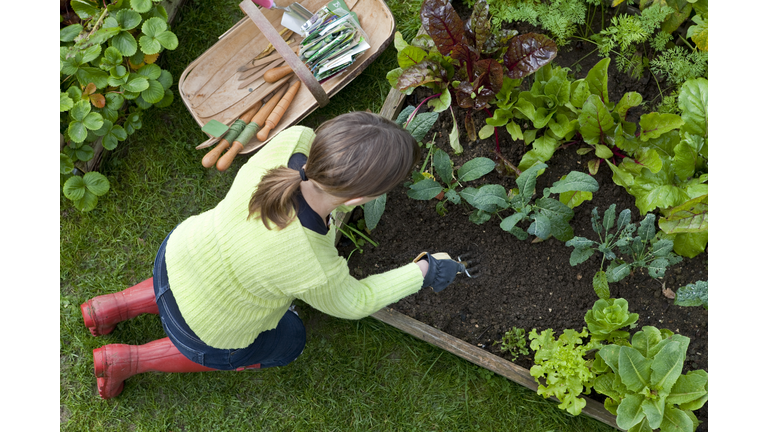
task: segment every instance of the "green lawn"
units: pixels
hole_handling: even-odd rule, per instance
[[[165,336],[157,316],[142,316],[120,325],[110,336],[94,338],[83,325],[79,305],[92,296],[119,291],[151,276],[154,253],[168,231],[185,218],[213,207],[226,192],[236,173],[247,158],[240,156],[226,173],[201,167],[200,160],[205,153],[193,147],[206,139],[176,93],[175,102],[167,109],[153,109],[145,113],[143,127],[104,160],[101,172],[109,178],[111,189],[90,213],[80,213],[62,195],[60,203],[60,429],[68,431],[249,431],[254,430],[317,431],[379,430],[383,431],[468,430],[521,431],[609,431],[613,429],[586,417],[572,417],[529,390],[375,320],[348,321],[330,317],[299,303],[300,315],[307,326],[308,340],[304,354],[288,367],[254,372],[214,372],[187,374],[146,373],[129,379],[121,396],[105,402],[98,397],[91,350],[108,343],[142,344]],[[217,40],[218,36],[242,17],[235,0],[187,0],[172,26],[180,41],[179,49],[163,54],[161,61],[177,80],[184,68]],[[344,111],[369,109],[378,112],[390,88],[384,75],[397,64],[392,46],[327,105],[301,122],[311,127]],[[393,2],[389,3],[407,40],[417,32],[419,2]]]

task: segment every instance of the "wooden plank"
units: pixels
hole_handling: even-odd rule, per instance
[[[389,308],[384,308],[370,316],[376,319],[399,329],[415,337],[467,360],[477,365],[507,378],[534,391],[538,390],[538,384],[530,374],[529,370],[499,357],[453,336]],[[618,429],[614,416],[606,410],[602,404],[587,397],[583,397],[588,404],[582,409],[582,413],[617,429]]]

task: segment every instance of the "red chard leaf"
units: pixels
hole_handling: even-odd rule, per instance
[[[425,0],[422,5],[421,14],[422,23],[430,37],[434,40],[436,46],[442,55],[449,55],[456,45],[467,45],[467,39],[464,32],[462,20],[447,0]]]
[[[508,49],[503,58],[505,66],[507,67],[506,75],[513,79],[519,79],[531,74],[554,59],[557,53],[557,48],[555,42],[541,34],[531,33],[516,36],[510,40]]]
[[[464,26],[465,33],[468,39],[471,40],[473,45],[479,49],[483,48],[486,42],[491,37],[491,23],[488,18],[489,8],[485,0],[479,0],[475,5],[471,16]]]

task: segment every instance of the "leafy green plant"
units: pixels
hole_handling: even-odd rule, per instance
[[[606,409],[615,415],[618,427],[631,432],[650,431],[659,428],[662,432],[681,431],[693,432],[699,423],[692,411],[701,408],[708,399],[708,373],[702,370],[693,370],[682,376],[683,364],[690,341],[688,337],[648,326],[633,335],[631,346],[608,345],[600,349],[595,363],[603,362],[610,370],[594,379],[594,390],[608,397],[604,403]]]
[[[511,190],[505,202],[494,200],[493,196],[499,197],[497,189],[482,189],[493,185],[486,185],[475,191],[462,191],[462,197],[466,194],[468,202],[478,208],[476,212],[476,219],[480,220],[485,219],[487,213],[494,213],[504,208],[512,208],[515,213],[502,219],[500,225],[503,230],[511,233],[521,240],[526,240],[529,234],[544,239],[552,236],[561,241],[567,241],[573,238],[573,230],[569,224],[574,214],[572,208],[567,205],[572,192],[596,192],[599,187],[597,181],[592,177],[584,173],[573,171],[564,178],[554,183],[551,188],[544,188],[541,197],[532,202],[535,191],[537,174],[548,166],[544,163],[538,162],[520,175],[516,180],[518,188]],[[527,231],[517,225],[524,221],[531,221]],[[560,193],[560,200],[549,197],[553,193]]]
[[[663,277],[668,267],[679,262],[683,259],[673,253],[673,241],[656,237],[655,215],[649,212],[638,226],[631,222],[631,213],[629,209],[624,210],[616,217],[614,203],[605,211],[602,222],[596,207],[592,210],[591,221],[592,229],[598,236],[598,242],[581,236],[574,237],[566,242],[566,246],[574,247],[570,257],[570,265],[575,266],[584,262],[596,252],[602,253],[600,268],[593,277],[593,289],[602,300],[610,297],[609,283],[620,281],[637,269],[646,268],[651,277],[658,278]],[[617,249],[627,257],[622,259],[617,253]],[[606,260],[611,262],[605,267]],[[611,231],[615,226],[615,231]]]
[[[615,144],[622,151],[638,159],[624,157],[618,165],[608,162],[615,183],[625,188],[635,199],[635,203],[642,215],[659,207],[664,216],[660,222],[661,229],[673,239],[675,253],[691,258],[705,249],[708,237],[708,81],[702,77],[684,83],[677,100],[681,115],[652,113],[641,115],[640,130],[635,137],[623,135],[616,137]]]
[[[511,357],[512,361],[514,361],[521,355],[527,355],[530,353],[526,339],[526,333],[524,329],[515,327],[511,327],[513,328],[506,332],[505,333],[500,341],[495,341],[493,345],[501,344],[500,349],[503,352],[508,352]]]
[[[140,126],[142,111],[155,106],[162,107],[170,105],[173,99],[171,74],[153,63],[164,49],[173,50],[178,46],[178,39],[168,28],[168,14],[158,0],[116,0],[109,3],[91,0],[74,0],[69,3],[79,19],[60,29],[60,124],[65,143],[61,152],[60,174],[65,177],[64,194],[80,211],[89,211],[96,207],[97,197],[109,191],[109,183],[101,173],[91,172],[88,180],[73,175],[73,170],[88,171],[85,164],[94,157],[94,143],[99,140],[104,149],[113,150]],[[100,186],[92,187],[96,178]]]
[[[610,298],[608,299],[600,299],[595,302],[593,308],[586,313],[585,318],[589,331],[594,340],[605,340],[610,343],[614,343],[618,341],[629,337],[629,333],[619,329],[629,326],[630,329],[634,328],[639,317],[638,313],[628,313],[628,302],[623,298],[616,299]]]
[[[689,307],[702,306],[706,309],[708,309],[708,281],[697,281],[697,282],[689,284],[678,289],[676,293],[674,304],[680,306],[685,306]]]
[[[529,75],[545,64],[549,63],[556,55],[556,44],[544,35],[531,33],[516,36],[517,32],[506,30],[492,33],[487,4],[482,0],[476,3],[470,18],[464,23],[447,0],[424,0],[421,11],[422,24],[430,38],[411,41],[413,45],[407,43],[400,38],[396,40],[399,67],[389,72],[387,78],[392,86],[409,95],[415,87],[424,86],[440,96],[429,104],[439,113],[452,105],[467,109],[464,122],[470,140],[476,139],[476,132],[472,117],[473,111],[485,108],[502,86],[504,76],[515,79]]]
[[[553,329],[546,329],[539,334],[535,328],[529,333],[530,345],[535,353],[534,359],[535,365],[531,367],[530,372],[533,377],[537,379],[538,385],[537,394],[547,397],[555,397],[560,400],[559,408],[567,411],[573,415],[578,415],[586,405],[586,400],[578,396],[582,394],[590,394],[597,375],[592,370],[593,359],[586,358],[589,351],[599,347],[601,342],[594,340],[582,343],[590,335],[584,327],[581,332],[566,328],[561,335],[555,340]],[[539,380],[545,376],[545,385]]]

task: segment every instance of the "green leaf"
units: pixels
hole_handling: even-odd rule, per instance
[[[104,52],[104,56],[100,62],[100,68],[106,70],[110,70],[116,67],[120,67],[124,69],[121,65],[123,58],[122,53],[116,48],[112,46],[106,48]]]
[[[158,65],[154,64],[147,64],[138,69],[137,74],[149,80],[156,80],[161,76],[162,70]]]
[[[178,46],[179,42],[176,35],[170,31],[166,31],[156,36],[156,40],[166,49],[171,50],[175,50]]]
[[[533,220],[529,227],[527,231],[530,234],[542,239],[546,239],[550,236],[551,226],[549,218],[545,215],[537,212],[533,216]]]
[[[433,162],[436,172],[440,178],[446,185],[450,185],[452,180],[453,170],[453,163],[450,157],[446,152],[441,149],[436,149],[433,155]]]
[[[570,208],[575,208],[581,204],[585,201],[592,200],[593,197],[592,192],[573,191],[571,192],[564,192],[560,194],[559,198],[560,202],[566,205]]]
[[[651,364],[651,383],[654,389],[658,390],[660,394],[668,394],[679,377],[682,371],[683,363],[685,359],[686,351],[680,343],[676,341],[670,341],[656,354]]]
[[[131,8],[140,13],[146,13],[151,9],[152,5],[152,0],[130,0]]]
[[[438,98],[431,99],[427,102],[427,106],[433,108],[433,112],[442,112],[450,107],[452,98],[449,89],[445,88],[442,92]]]
[[[525,153],[518,167],[521,170],[526,170],[536,163],[548,161],[559,146],[560,142],[548,131],[545,135],[533,141],[533,149]]]
[[[603,102],[599,97],[593,94],[586,100],[578,117],[580,128],[579,130],[585,142],[592,144],[602,144],[607,133],[608,133],[616,126],[613,118]]]
[[[89,112],[83,120],[83,124],[87,129],[96,131],[102,127],[104,121],[102,116],[98,113],[94,112]]]
[[[698,281],[679,288],[677,291],[674,304],[680,306],[685,306],[689,307],[702,306],[706,309],[708,309],[708,281]]]
[[[102,174],[94,171],[86,173],[83,177],[83,181],[87,189],[92,193],[97,196],[101,196],[107,193],[109,189],[109,182],[106,177]]]
[[[63,92],[60,92],[60,112],[64,112],[69,110],[73,108],[74,106],[74,101],[70,98],[68,94]]]
[[[517,212],[503,219],[500,225],[501,229],[505,231],[510,232],[516,224],[525,218],[525,214]]]
[[[495,127],[487,124],[486,125],[482,127],[478,134],[479,139],[483,140],[488,138],[494,134]]]
[[[70,157],[63,153],[60,153],[60,174],[64,175],[67,174],[71,174],[74,168],[74,165]]]
[[[86,186],[84,181],[82,177],[78,176],[75,176],[68,178],[63,187],[63,192],[66,198],[75,201],[81,199],[85,195],[86,191]]]
[[[591,257],[594,253],[594,249],[590,248],[575,248],[572,252],[570,256],[569,262],[571,266],[575,266],[584,262]]]
[[[706,249],[708,238],[708,232],[699,232],[697,233],[681,233],[675,235],[674,244],[674,251],[679,255],[689,258],[693,258]]]
[[[161,108],[166,107],[171,105],[173,101],[174,95],[172,91],[168,89],[167,88],[164,92],[164,96],[162,100],[159,102],[155,103],[155,106]]]
[[[83,212],[89,212],[95,208],[98,201],[98,197],[87,190],[81,199],[73,201],[74,206],[79,210]]]
[[[82,143],[87,136],[87,130],[82,122],[78,121],[72,121],[69,125],[67,130],[67,134],[68,134],[71,140],[77,143]]]
[[[133,35],[127,31],[122,31],[111,39],[110,40],[110,46],[115,48],[119,50],[123,56],[128,57],[133,56],[137,51],[138,46],[136,41]]]
[[[651,361],[647,359],[637,350],[631,347],[621,346],[619,354],[619,372],[622,382],[628,389],[638,393],[646,387],[649,387],[651,382]]]
[[[572,191],[577,191],[596,192],[599,188],[598,182],[591,175],[577,171],[571,171],[565,178],[554,183],[550,189],[550,192],[555,193],[560,193]]]
[[[152,104],[159,102],[162,100],[165,94],[165,90],[161,84],[155,80],[148,80],[149,87],[141,92],[141,97],[146,101]]]
[[[648,169],[652,173],[657,173],[663,168],[663,163],[661,159],[656,150],[647,148],[641,148],[638,152],[634,153],[638,163],[642,165],[643,167]]]
[[[675,114],[653,112],[642,115],[639,123],[641,128],[640,135],[641,141],[647,141],[653,138],[657,138],[668,132],[681,127],[684,123],[682,118]]]
[[[169,90],[171,87],[173,83],[173,78],[170,72],[166,70],[161,70],[161,73],[157,80],[162,85],[165,90]]]
[[[426,113],[421,113],[416,115],[406,127],[406,128],[417,141],[422,141],[434,124],[439,116],[439,113],[433,112],[428,112]]]
[[[610,291],[608,285],[607,277],[605,271],[599,271],[594,274],[593,280],[593,288],[598,296],[598,297],[602,299],[606,299],[610,298]]]
[[[465,189],[459,193],[469,204],[488,213],[493,213],[501,209],[507,209],[506,190],[503,186],[495,184],[488,184],[482,186],[473,193],[469,195],[465,195],[464,193],[468,188]]]
[[[134,75],[123,87],[127,90],[131,92],[137,92],[135,93],[141,92],[149,88],[150,85],[148,80],[143,77],[139,77],[138,75]]]
[[[621,99],[617,104],[612,113],[618,114],[621,119],[625,121],[628,110],[634,107],[639,106],[642,102],[642,97],[639,93],[633,92],[628,92],[623,95]]]
[[[548,166],[544,163],[538,162],[521,173],[519,177],[516,180],[521,196],[528,200],[533,196],[535,189],[538,171],[546,168]]]
[[[599,62],[589,71],[585,80],[592,95],[597,95],[604,104],[608,104],[609,100],[607,85],[608,70],[608,66],[610,62],[610,58],[605,58]]]
[[[475,180],[491,172],[495,167],[495,162],[489,158],[479,157],[466,162],[465,164],[461,166],[457,172],[458,181],[462,182]]]
[[[99,16],[100,10],[87,0],[71,0],[69,3],[73,10],[82,20],[86,20],[89,18]]]
[[[141,23],[142,19],[141,15],[137,11],[128,9],[120,9],[115,16],[115,17],[119,26],[122,30],[131,30],[137,27]]]
[[[574,213],[571,208],[556,200],[547,197],[543,197],[536,200],[536,206],[538,206],[538,213],[544,215],[549,219],[551,235],[561,241],[565,242],[574,237],[573,230],[568,223],[573,217]]]
[[[630,274],[631,270],[631,266],[626,263],[620,263],[613,261],[605,271],[606,277],[607,282],[611,283],[620,281]]]
[[[72,24],[60,30],[60,42],[71,42],[81,33],[84,27],[80,24]]]
[[[437,196],[444,188],[437,182],[431,179],[426,179],[413,184],[412,184],[407,192],[407,194],[410,198],[418,200],[429,200]]]
[[[702,370],[695,370],[689,372],[685,375],[680,376],[676,382],[666,400],[668,404],[680,405],[682,409],[695,410],[701,408],[707,399],[708,393],[707,389],[708,381],[708,375],[706,371]]]
[[[678,106],[681,111],[681,115],[684,125],[682,129],[696,135],[707,136],[708,128],[708,81],[703,78],[699,78],[686,81],[681,88],[678,100]]]
[[[649,213],[645,217],[641,222],[638,230],[638,234],[641,240],[647,242],[651,240],[655,236],[656,232],[655,225],[655,214]]]
[[[149,55],[159,53],[162,47],[161,43],[156,39],[156,38],[144,35],[139,38],[139,44],[143,53]]]
[[[92,159],[94,155],[94,149],[89,145],[82,145],[75,150],[74,154],[77,159],[81,161],[88,161]]]
[[[693,423],[690,417],[683,411],[675,408],[665,409],[663,420],[661,424],[661,430],[665,432],[693,432]]]
[[[459,141],[459,134],[457,125],[452,108],[451,113],[453,121],[453,126],[451,131],[449,135],[449,141],[452,148],[457,155],[463,153],[463,148]]]
[[[659,222],[659,226],[661,230],[668,234],[688,233],[708,231],[708,195],[704,195],[689,200],[682,204],[666,211],[664,217],[660,218]]]
[[[381,195],[374,200],[370,201],[365,204],[363,208],[365,221],[366,226],[368,230],[372,230],[376,227],[379,222],[382,215],[385,209],[386,203],[386,193]]]
[[[660,398],[656,400],[646,399],[642,401],[642,409],[648,423],[648,428],[652,430],[658,428],[662,422],[665,405],[665,398]]]
[[[398,64],[400,68],[405,69],[409,67],[419,63],[427,56],[427,52],[420,48],[414,46],[408,45],[403,49],[398,51],[397,58]]]
[[[643,396],[636,394],[628,394],[622,401],[618,407],[616,421],[618,426],[624,430],[628,430],[633,426],[641,422],[645,416],[642,408]]]
[[[596,144],[595,147],[595,155],[603,159],[608,159],[613,157],[614,155],[612,150],[608,147],[604,145],[600,144]]]

